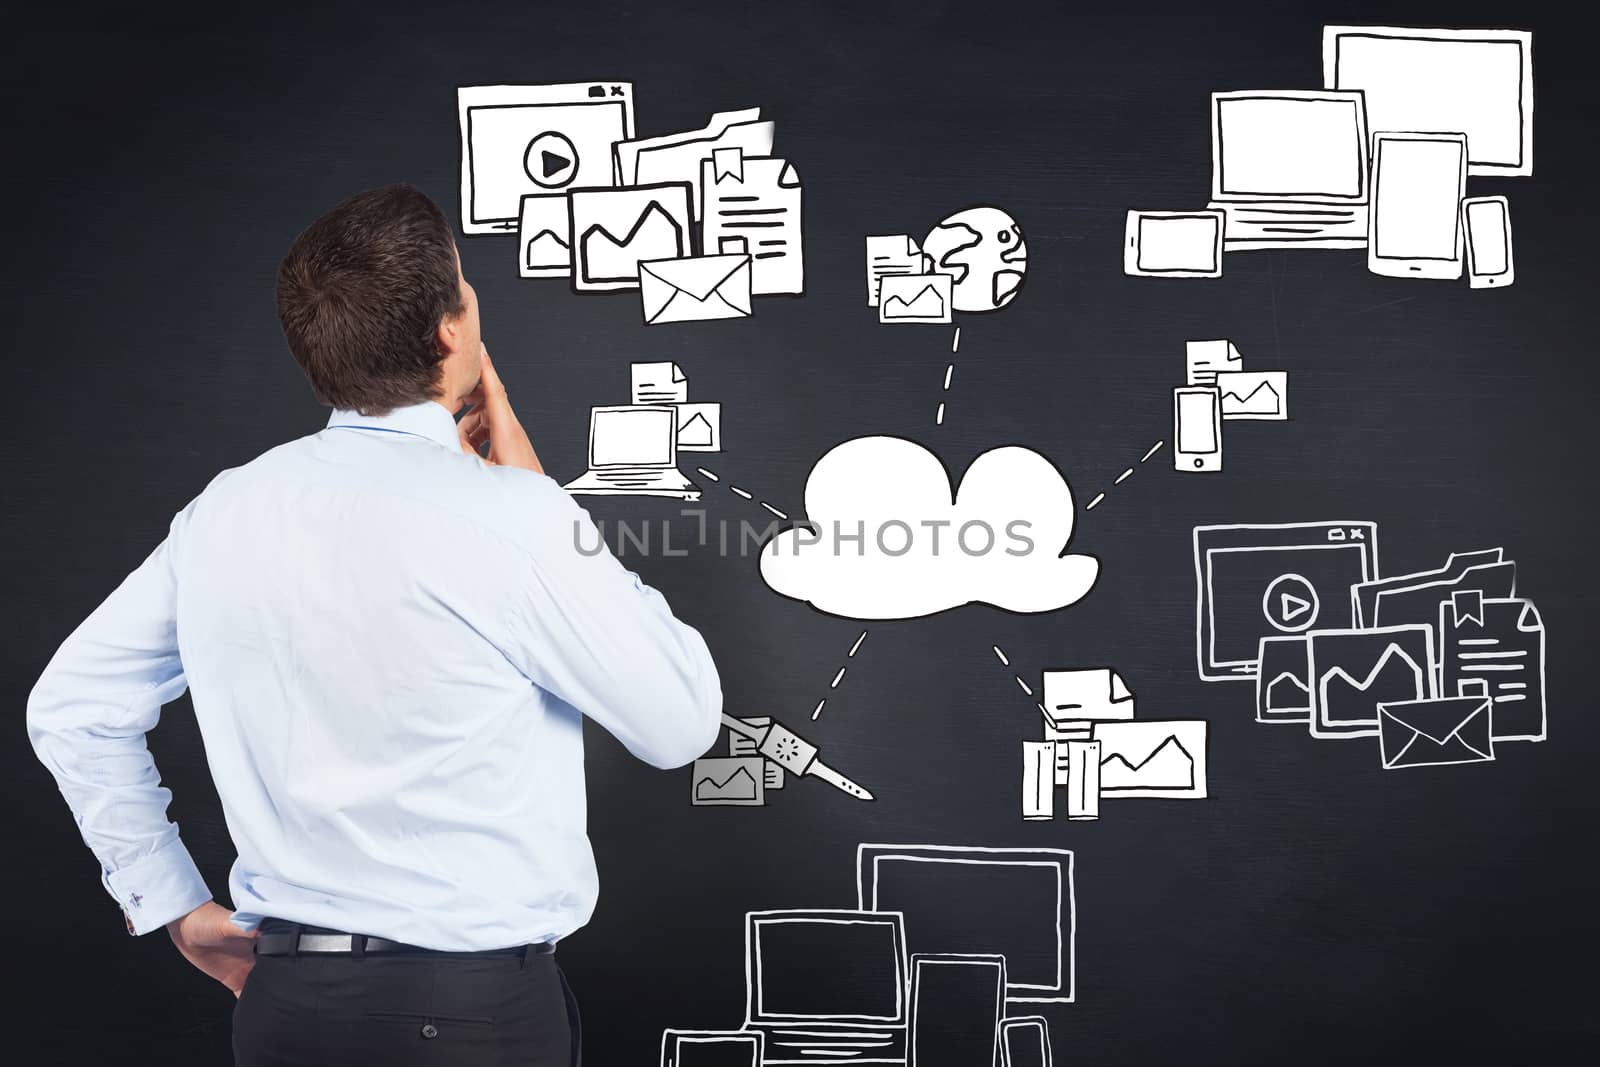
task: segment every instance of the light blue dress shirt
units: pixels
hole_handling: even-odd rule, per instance
[[[522,469],[491,466],[461,450],[451,412],[432,400],[375,417],[335,410],[326,428],[220,474],[173,519],[166,540],[65,640],[31,693],[26,722],[36,753],[53,774],[133,934],[154,930],[213,898],[165,811],[170,800],[144,741],[164,705],[189,689],[229,831],[239,852],[228,879],[237,923],[246,929],[271,916],[444,950],[469,951],[559,939],[586,923],[596,903],[597,879],[586,823],[581,717],[591,717],[641,759],[661,769],[684,765],[715,742],[722,705],[719,677],[700,634],[674,617],[662,596],[616,562],[588,517],[553,480]]]

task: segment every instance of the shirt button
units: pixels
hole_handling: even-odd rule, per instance
[[[421,1028],[421,1037],[429,1039],[436,1037],[438,1033],[437,1028],[431,1023],[426,1023]]]

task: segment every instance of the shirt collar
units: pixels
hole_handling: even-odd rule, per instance
[[[414,404],[397,408],[384,415],[368,416],[350,410],[334,409],[326,426],[366,429],[408,434],[424,438],[452,450],[459,450],[459,438],[453,414],[442,405],[431,399]]]

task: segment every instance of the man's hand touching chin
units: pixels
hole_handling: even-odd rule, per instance
[[[483,459],[490,465],[520,467],[540,474],[544,472],[533,446],[511,407],[505,389],[484,347],[481,353],[481,377],[477,388],[463,399],[473,407],[456,423],[462,451]],[[486,442],[489,446],[487,455],[482,454],[481,449]]]
[[[256,931],[245,932],[232,922],[233,912],[212,901],[167,924],[166,928],[174,943],[186,959],[204,973],[220,982],[238,997],[255,962],[254,947],[258,935]]]

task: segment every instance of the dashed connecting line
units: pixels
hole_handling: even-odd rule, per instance
[[[756,500],[751,493],[731,483],[727,483],[726,487],[733,493],[746,500],[754,502],[780,519],[788,520],[790,516],[763,500]],[[697,472],[714,482],[721,484],[721,479],[714,473],[704,468],[696,467]]]
[[[1019,686],[1030,698],[1034,696],[1034,691],[1020,675],[1014,674],[1013,677]],[[992,649],[1001,663],[1009,669],[1010,661],[996,644]],[[1041,702],[1036,701],[1036,705],[1042,714],[1049,715]]]
[[[942,391],[948,392],[952,379],[954,365],[953,361],[947,365],[943,382]],[[936,425],[942,425],[946,406],[942,400],[938,406],[936,414]],[[954,333],[951,350],[953,354],[958,351],[961,329],[958,325]]]
[[[1149,449],[1139,461],[1140,466],[1153,456],[1165,444],[1164,440],[1159,440]],[[1119,485],[1133,475],[1137,465],[1126,469],[1114,480],[1113,487]],[[1085,510],[1092,510],[1106,497],[1106,491],[1102,491],[1093,498],[1087,505]]]
[[[745,500],[755,503],[780,519],[789,520],[788,515],[764,500],[758,500],[748,491],[731,483],[723,483],[718,475],[702,467],[695,467],[696,471],[713,482],[724,485],[731,492]],[[847,661],[855,656],[868,634],[868,630],[863,630],[847,652]],[[838,687],[844,676],[848,666],[848,662],[837,671],[829,685],[830,692]],[[819,701],[811,715],[812,720],[817,719],[829,699],[825,697]]]
[[[868,634],[868,630],[863,630],[847,653],[847,661],[853,657],[861,646]],[[840,667],[829,686],[830,691],[836,689],[844,676],[849,662]],[[811,716],[811,720],[817,720],[828,698],[824,697],[817,705]]]

